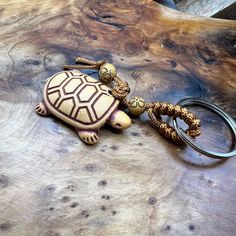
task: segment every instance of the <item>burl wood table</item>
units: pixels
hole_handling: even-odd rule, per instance
[[[148,101],[165,101],[175,103],[182,98],[189,97],[201,98],[219,105],[236,118],[235,92],[236,84],[236,22],[206,18],[198,18],[162,7],[151,0],[135,1],[92,1],[32,0],[10,1],[2,0],[0,4],[1,8],[0,33],[1,60],[0,81],[0,236],[56,236],[93,235],[112,236],[127,235],[131,236],[158,235],[236,235],[236,158],[223,162],[214,160],[198,154],[189,148],[175,145],[164,139],[149,123],[146,117],[133,121],[132,127],[120,133],[110,129],[102,129],[100,143],[95,146],[87,146],[80,141],[74,129],[52,117],[45,118],[35,114],[34,106],[42,98],[42,89],[47,77],[61,70],[64,64],[71,64],[77,54],[94,60],[105,59],[117,65],[120,77],[128,81],[133,91],[131,96],[142,96]],[[229,130],[216,115],[199,107],[192,110],[198,113],[203,122],[203,135],[196,141],[214,150],[228,151],[232,142]],[[94,71],[86,71],[95,76]]]

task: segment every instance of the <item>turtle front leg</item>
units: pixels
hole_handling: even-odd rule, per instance
[[[80,138],[84,143],[92,145],[93,144],[97,143],[99,140],[98,134],[98,130],[80,130],[76,128],[76,130]]]
[[[42,100],[40,103],[36,105],[35,110],[37,114],[45,116],[50,114],[50,113],[45,104]]]

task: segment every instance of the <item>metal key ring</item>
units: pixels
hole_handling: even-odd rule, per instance
[[[234,145],[234,150],[231,151],[227,153],[223,153],[211,151],[204,148],[198,144],[197,144],[185,133],[183,129],[179,127],[177,123],[176,118],[173,119],[173,125],[177,132],[177,133],[182,140],[191,147],[200,153],[213,158],[219,159],[228,158],[236,155],[236,147],[235,149],[236,143],[235,144],[236,136],[236,124],[233,118],[217,106],[200,99],[188,98],[186,99],[181,100],[176,104],[183,107],[193,105],[199,105],[203,107],[205,107],[219,115],[225,122],[228,126],[232,132]]]

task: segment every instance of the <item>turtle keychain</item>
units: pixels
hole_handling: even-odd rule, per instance
[[[230,157],[236,154],[236,149],[228,153],[218,153],[207,150],[194,143],[193,139],[201,134],[200,121],[194,113],[188,111],[185,106],[197,104],[212,110],[221,116],[226,122],[230,128],[235,138],[236,136],[236,125],[233,119],[221,109],[202,100],[196,99],[186,99],[181,101],[176,105],[164,102],[156,102],[146,103],[143,98],[135,97],[128,100],[127,97],[130,91],[128,83],[121,80],[117,75],[116,68],[111,64],[104,61],[94,61],[80,57],[76,57],[77,65],[64,65],[65,71],[59,72],[48,79],[44,88],[43,99],[39,104],[37,104],[35,109],[38,114],[43,116],[52,114],[75,128],[81,140],[87,144],[96,144],[99,140],[99,129],[106,123],[117,129],[127,129],[131,124],[131,119],[126,113],[118,108],[119,104],[128,109],[129,113],[137,117],[146,112],[153,124],[157,129],[165,138],[177,143],[184,142],[202,154],[215,158],[221,158]],[[79,71],[79,69],[97,69],[99,73],[99,81]],[[188,125],[188,129],[184,131],[177,126],[176,118],[180,118]],[[162,120],[161,115],[166,115],[173,118],[174,128]],[[115,87],[108,86],[111,82],[115,82]]]

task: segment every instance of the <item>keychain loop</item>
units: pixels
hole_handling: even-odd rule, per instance
[[[163,102],[152,102],[154,103],[150,103],[146,104],[148,115],[151,120],[153,124],[164,137],[174,142],[182,142],[182,140],[178,135],[178,134],[175,129],[168,124],[168,123],[163,121],[161,117],[162,115],[166,115],[174,119],[178,118],[177,117],[181,119],[188,125],[188,130],[184,131],[189,137],[194,138],[200,135],[201,133],[200,124],[200,120],[196,117],[194,113],[190,112],[185,108],[182,107],[178,105],[173,105],[169,103]]]
[[[200,124],[200,120],[196,117],[194,113],[188,111],[185,107],[192,105],[199,105],[205,107],[214,112],[222,117],[233,133],[233,140],[236,141],[236,123],[228,114],[218,107],[200,99],[187,98],[180,101],[175,105],[163,102],[158,102],[146,103],[142,98],[134,97],[128,101],[127,97],[130,91],[128,83],[119,78],[115,67],[104,60],[94,61],[81,57],[77,57],[75,61],[79,64],[73,65],[65,65],[64,69],[98,69],[101,83],[107,84],[113,81],[115,82],[115,86],[111,90],[112,96],[120,101],[129,111],[132,115],[139,116],[146,110],[153,124],[164,137],[175,142],[184,142],[200,153],[210,157],[219,159],[231,157],[236,155],[236,147],[234,150],[227,153],[221,153],[207,150],[194,142],[193,139],[201,134]],[[179,127],[176,120],[178,118],[182,119],[189,127],[186,131]],[[173,118],[173,128],[168,123],[163,121],[161,117],[163,114]]]
[[[234,147],[235,149],[229,152],[227,153],[222,153],[208,150],[198,144],[197,144],[190,138],[186,135],[182,128],[179,127],[177,123],[176,118],[173,119],[173,125],[177,133],[182,140],[191,147],[198,152],[207,156],[218,159],[228,158],[236,155],[236,148],[235,148],[236,144],[235,142],[236,138],[236,124],[233,118],[217,106],[209,103],[203,100],[199,99],[190,98],[186,98],[186,99],[181,100],[176,104],[184,107],[194,105],[199,105],[203,107],[205,107],[219,115],[225,122],[228,126],[232,132],[233,137]]]

